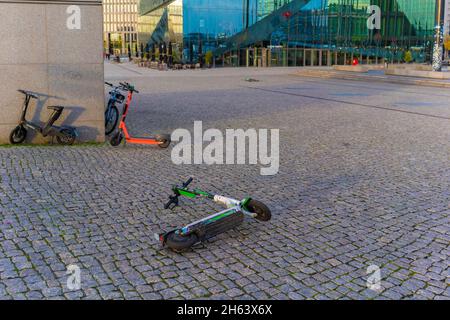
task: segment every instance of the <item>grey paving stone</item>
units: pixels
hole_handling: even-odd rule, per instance
[[[256,299],[440,299],[449,297],[448,241],[450,232],[448,199],[450,190],[448,160],[450,155],[448,93],[435,88],[407,87],[390,84],[313,79],[291,76],[295,69],[270,68],[256,71],[262,83],[249,85],[241,81],[254,70],[226,68],[205,73],[158,73],[158,81],[148,81],[156,75],[149,71],[141,76],[122,79],[120,72],[112,78],[134,82],[142,93],[134,99],[139,108],[129,114],[130,129],[137,135],[153,132],[171,132],[178,128],[192,129],[193,121],[202,119],[204,128],[280,128],[280,172],[272,177],[261,177],[258,165],[173,165],[170,150],[127,145],[116,149],[106,145],[59,147],[52,146],[0,148],[0,205],[3,210],[0,222],[0,299],[35,299],[213,299],[217,298]],[[203,201],[182,201],[182,207],[169,212],[162,209],[172,185],[191,175],[196,177],[196,186],[218,193],[240,198],[251,196],[264,202],[272,209],[273,219],[267,223],[259,223],[246,219],[242,225],[184,254],[176,254],[161,247],[152,234],[195,220],[218,208]],[[376,294],[368,292],[366,270],[371,263],[381,266],[383,292]],[[74,293],[65,288],[66,270],[70,263],[81,267],[82,291]]]
[[[51,298],[59,296],[61,296],[62,292],[61,288],[57,287],[47,287],[42,289],[42,294],[43,294],[45,298]]]
[[[175,290],[168,288],[170,289],[166,289],[159,292],[163,297],[165,299],[169,299],[177,297],[179,294]]]
[[[227,291],[226,290],[226,295],[230,297],[230,298],[234,298],[242,295],[245,293],[243,291],[237,288],[233,288],[231,289]]]
[[[3,281],[3,282],[6,287],[6,291],[10,294],[12,295],[22,293],[26,293],[28,290],[23,280],[19,278],[15,278],[13,279],[7,279]]]

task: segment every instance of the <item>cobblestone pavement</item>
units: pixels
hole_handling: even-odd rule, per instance
[[[278,299],[450,299],[449,273],[450,249],[450,170],[448,165],[450,154],[450,93],[434,88],[303,78],[291,75],[290,69],[253,70],[241,69],[167,72],[143,71],[132,66],[107,66],[107,80],[132,80],[141,91],[129,116],[132,133],[169,132],[178,127],[192,129],[194,120],[203,120],[203,128],[280,128],[280,173],[274,176],[260,176],[258,166],[243,165],[217,166],[196,165],[176,166],[171,163],[170,150],[128,145],[117,149],[104,145],[65,147],[0,147],[0,299],[185,299],[189,298]],[[207,202],[184,200],[182,206],[171,212],[163,210],[171,185],[193,175],[198,187],[238,198],[250,195],[269,204],[274,218],[269,224],[246,220],[244,224],[184,254],[177,254],[160,247],[153,234],[201,217],[218,207]],[[82,288],[76,291],[68,290],[66,269],[71,263],[81,267]],[[381,267],[382,292],[367,289],[367,269],[371,264]],[[250,75],[261,82],[244,82]]]

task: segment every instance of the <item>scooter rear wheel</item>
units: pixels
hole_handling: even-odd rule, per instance
[[[247,205],[247,209],[251,212],[257,214],[256,219],[262,221],[267,221],[271,220],[271,212],[269,208],[263,203],[259,201],[251,199]]]
[[[159,142],[161,142],[161,144],[157,145],[161,148],[164,149],[169,147],[171,143],[171,139],[170,135],[158,135],[154,138]]]
[[[11,144],[20,144],[24,142],[27,136],[27,131],[23,126],[19,125],[11,132],[10,137],[9,139]]]
[[[193,233],[189,235],[185,236],[181,235],[176,232],[171,232],[167,237],[166,241],[166,245],[171,249],[176,252],[183,252],[187,250],[191,247],[196,243],[198,242],[198,238],[196,234]]]
[[[76,136],[72,130],[68,129],[62,129],[59,133],[64,135],[60,136],[56,136],[56,139],[59,144],[70,146],[68,145],[73,145],[76,139]]]

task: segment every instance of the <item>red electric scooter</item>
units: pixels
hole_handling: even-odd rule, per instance
[[[119,146],[122,142],[124,138],[127,143],[135,144],[150,145],[157,145],[161,148],[168,148],[171,142],[170,135],[165,134],[146,137],[132,137],[128,132],[126,125],[126,119],[133,96],[134,93],[140,93],[133,86],[126,82],[124,83],[120,83],[120,89],[128,92],[127,100],[124,107],[118,129],[118,132],[112,136],[110,140],[110,144],[115,147]]]

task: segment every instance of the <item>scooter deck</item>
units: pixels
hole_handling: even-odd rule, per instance
[[[242,223],[244,219],[244,214],[241,212],[237,212],[213,222],[204,225],[199,228],[196,233],[199,235],[199,241],[205,241],[218,235],[229,230],[234,228]]]
[[[161,141],[159,141],[152,138],[138,137],[134,137],[132,138],[126,139],[127,143],[136,144],[145,144],[154,145],[158,145],[164,143]]]

